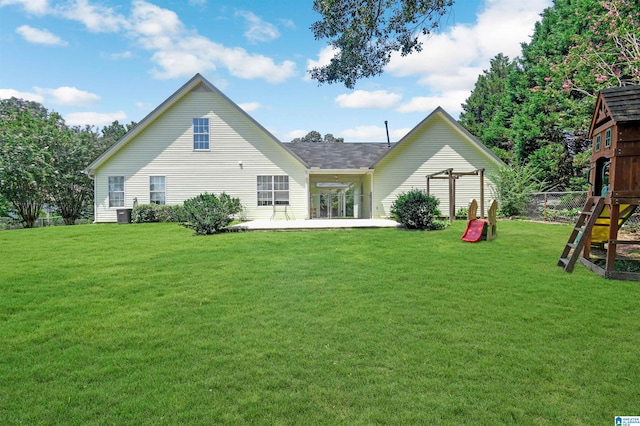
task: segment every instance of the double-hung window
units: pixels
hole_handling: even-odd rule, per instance
[[[193,144],[194,150],[210,150],[209,130],[210,131],[208,118],[193,118]]]
[[[603,135],[599,134],[596,136],[595,143],[595,149],[594,147],[595,152],[599,152],[601,150],[602,140],[602,136]]]
[[[289,205],[289,176],[257,176],[257,198],[258,206]]]
[[[125,194],[124,191],[124,176],[108,176],[108,187],[109,207],[124,207]]]
[[[150,176],[150,203],[157,204],[166,204],[166,176]]]

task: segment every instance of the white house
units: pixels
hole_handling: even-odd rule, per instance
[[[415,188],[426,188],[426,175],[448,168],[461,172],[483,169],[492,170],[502,165],[501,161],[441,108],[436,109],[401,140],[389,146],[385,143],[282,143],[273,135],[198,73],[84,170],[95,180],[95,222],[116,222],[118,209],[132,208],[135,203],[177,204],[204,192],[217,194],[223,192],[240,199],[248,219],[298,219],[343,217],[368,218],[389,216],[391,205],[399,193]],[[478,178],[460,178],[456,185],[456,197],[465,205],[469,198],[480,196]],[[441,211],[448,212],[448,187],[445,180],[431,185],[430,192],[441,199]]]

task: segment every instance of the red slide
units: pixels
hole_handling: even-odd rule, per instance
[[[483,233],[483,231],[487,223],[485,220],[469,220],[466,230],[461,239],[467,242],[477,242],[481,240]]]

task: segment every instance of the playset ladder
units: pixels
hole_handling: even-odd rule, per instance
[[[604,197],[589,197],[582,212],[579,217],[575,227],[571,234],[559,260],[558,265],[568,272],[572,272],[579,256],[587,241],[593,227],[597,219],[603,210],[604,206]]]

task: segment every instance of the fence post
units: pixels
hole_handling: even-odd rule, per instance
[[[544,197],[543,214],[543,219],[546,223],[547,219],[547,194],[545,191]]]

